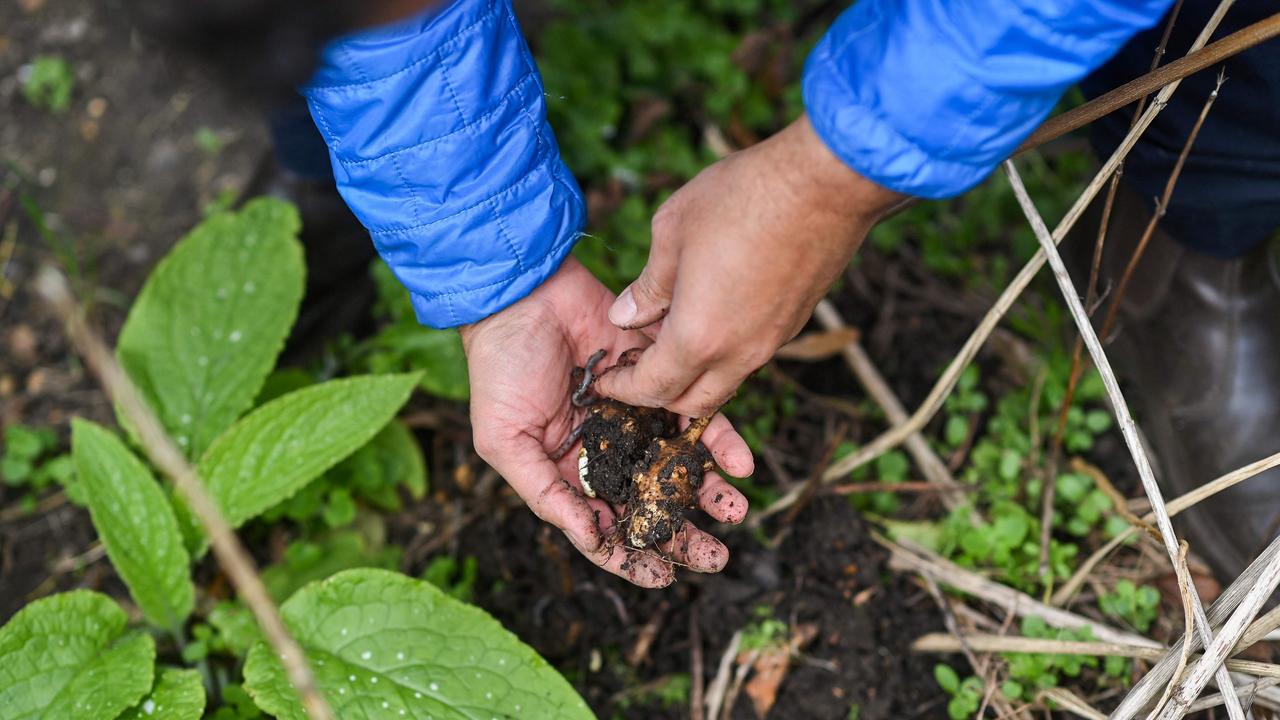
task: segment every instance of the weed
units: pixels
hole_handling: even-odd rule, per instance
[[[25,99],[33,106],[55,114],[62,114],[69,108],[75,84],[75,77],[70,62],[59,56],[43,55],[35,58],[21,72],[21,91]]]

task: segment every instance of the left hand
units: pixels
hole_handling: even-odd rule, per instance
[[[577,549],[599,566],[642,587],[664,587],[675,579],[671,564],[656,556],[626,549],[606,539],[616,526],[618,510],[602,500],[582,495],[575,450],[554,463],[548,457],[583,419],[584,412],[569,403],[570,372],[602,347],[610,352],[600,367],[612,363],[623,350],[650,344],[642,333],[618,330],[605,319],[615,296],[571,256],[552,277],[527,297],[491,317],[460,329],[470,371],[472,420],[475,447],[480,456],[496,469],[539,517],[563,530]],[[728,550],[718,540],[687,523],[676,539],[659,548],[674,561],[701,572],[718,572],[728,561]],[[723,470],[735,476],[747,476],[755,469],[749,448],[723,416],[718,416],[701,438]],[[699,493],[699,504],[715,521],[740,523],[747,511],[747,499],[717,474],[708,474]]]

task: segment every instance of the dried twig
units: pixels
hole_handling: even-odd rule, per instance
[[[1118,316],[1119,310],[1128,285],[1161,219],[1167,210],[1172,195],[1175,189],[1186,160],[1207,116],[1218,96],[1221,87],[1226,79],[1225,73],[1220,72],[1215,86],[1206,100],[1199,115],[1185,141],[1155,208],[1128,262],[1121,275],[1111,299],[1101,330],[1102,337],[1110,337]]]
[[[718,720],[729,687],[730,677],[735,659],[742,639],[742,631],[738,630],[731,638],[729,643],[720,660],[716,675],[707,690],[706,719],[711,720]]]
[[[1093,708],[1089,704],[1066,688],[1050,688],[1039,694],[1037,698],[1042,702],[1047,699],[1052,701],[1059,707],[1087,720],[1107,720],[1107,716]]]
[[[1259,579],[1242,600],[1211,642],[1207,641],[1204,656],[1191,668],[1186,677],[1172,694],[1169,703],[1159,715],[1160,720],[1176,720],[1184,715],[1191,704],[1199,697],[1210,677],[1217,674],[1220,688],[1229,696],[1234,692],[1234,686],[1225,687],[1222,675],[1225,668],[1221,665],[1229,653],[1234,649],[1263,604],[1280,584],[1280,554],[1267,562]],[[1229,712],[1232,706],[1228,703],[1227,707]]]
[[[928,551],[905,542],[900,544],[873,534],[873,538],[890,551],[890,568],[899,571],[909,571],[931,576],[940,583],[999,606],[1020,617],[1037,616],[1053,627],[1069,629],[1089,628],[1093,638],[1114,643],[1160,648],[1160,644],[1142,636],[1113,628],[1105,624],[1065,610],[1042,603],[1027,595],[1006,585],[988,579],[948,561]]]
[[[1188,544],[1183,540],[1175,567],[1177,580],[1180,585],[1192,583],[1186,561],[1188,549]],[[1191,645],[1184,642],[1182,652],[1178,654],[1178,662],[1172,675],[1176,679],[1181,677],[1186,668],[1191,655]],[[1189,637],[1193,634],[1192,611],[1187,594],[1181,594],[1184,618],[1184,637]],[[1163,709],[1171,696],[1175,686],[1171,681],[1147,718],[1155,718],[1159,712]]]
[[[847,363],[859,382],[884,413],[892,425],[899,425],[908,421],[907,412],[888,383],[875,366],[858,341],[854,340],[844,346],[842,353]],[[956,490],[962,488],[922,435],[918,431],[908,436],[904,442],[906,450],[927,480],[949,490]],[[814,310],[814,317],[826,330],[835,330],[847,327],[835,306],[828,299],[823,299]],[[963,503],[962,496],[954,493],[944,493],[940,499],[949,510],[954,510]]]
[[[974,653],[1012,653],[1074,655],[1130,658],[1153,661],[1163,658],[1170,651],[1163,649],[1119,643],[1092,641],[1075,641],[987,634],[969,634],[958,637],[950,633],[931,633],[920,637],[911,644],[911,651],[923,653],[963,653],[966,645]],[[1280,677],[1280,665],[1260,662],[1233,659],[1226,661],[1229,669],[1260,677]]]
[[[311,720],[332,720],[332,712],[316,685],[303,651],[290,635],[257,572],[254,562],[188,462],[164,429],[151,408],[100,337],[87,325],[62,273],[46,265],[36,278],[35,287],[64,323],[67,335],[110,397],[136,430],[141,446],[153,464],[172,480],[175,488],[207,534],[213,554],[256,619],[270,645],[280,658],[290,682],[296,690]]]
[[[1141,443],[1136,426],[1115,375],[1056,247],[1055,241],[1030,198],[1012,161],[1005,161],[1004,166],[1015,195],[1045,253],[1061,292],[1102,380],[1122,434],[1139,474],[1142,485],[1151,503],[1157,526],[1171,561],[1178,563],[1179,542],[1174,531],[1150,462]],[[1188,596],[1198,634],[1207,646],[1213,643],[1213,634],[1194,584],[1180,585],[1180,591]],[[1234,687],[1226,668],[1218,667],[1217,674],[1219,685],[1228,698],[1227,711],[1232,720],[1244,720],[1245,714],[1237,699],[1233,700]]]
[[[1178,639],[1170,652],[1150,669],[1147,673],[1132,689],[1113,713],[1113,720],[1130,720],[1160,694],[1173,677],[1178,654],[1184,644],[1190,644],[1192,653],[1202,647],[1198,633]],[[1224,622],[1258,580],[1265,566],[1280,555],[1280,538],[1276,538],[1246,569],[1242,574],[1226,588],[1208,610],[1207,615],[1211,623],[1216,624]]]
[[[1163,86],[1175,85],[1182,79],[1242,52],[1260,43],[1280,35],[1280,13],[1259,21],[1206,46],[1207,36],[1203,33],[1185,56],[1119,87],[1081,106],[1050,119],[1038,128],[1018,149],[1018,153],[1034,148],[1081,127],[1135,101]],[[1229,1],[1220,5],[1206,27],[1211,35],[1225,11],[1233,3]]]

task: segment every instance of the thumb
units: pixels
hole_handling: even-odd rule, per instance
[[[651,250],[647,264],[639,277],[619,295],[608,312],[609,321],[621,329],[636,329],[648,326],[663,318],[670,307],[672,292],[676,277],[676,264],[674,253],[658,249],[656,244]]]

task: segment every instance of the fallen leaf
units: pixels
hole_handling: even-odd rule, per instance
[[[858,340],[860,334],[857,328],[846,327],[824,331],[804,334],[781,347],[774,356],[780,359],[807,361],[824,360],[837,354],[847,345]]]

